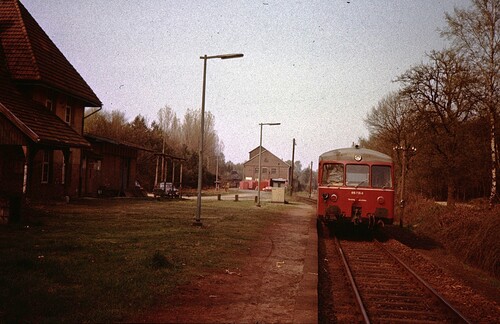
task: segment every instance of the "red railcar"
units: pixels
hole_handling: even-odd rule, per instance
[[[365,224],[372,227],[378,224],[392,224],[394,216],[394,178],[393,163],[391,157],[382,153],[372,150],[357,147],[338,149],[326,152],[319,156],[317,214],[319,219],[327,223],[340,222],[351,222],[355,224]]]

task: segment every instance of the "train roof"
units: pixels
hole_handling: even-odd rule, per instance
[[[354,161],[377,162],[392,162],[392,158],[386,154],[376,151],[368,149],[355,147],[349,148],[342,148],[329,151],[324,153],[319,156],[319,161],[331,160],[346,161]],[[359,156],[361,158],[359,161]]]

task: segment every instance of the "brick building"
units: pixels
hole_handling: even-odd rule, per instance
[[[266,149],[262,146],[261,169],[261,181],[267,181],[271,179],[285,179],[287,182],[289,179],[290,165],[282,160]],[[244,163],[243,176],[245,180],[257,181],[259,177],[259,147],[257,147],[249,152],[249,160]]]

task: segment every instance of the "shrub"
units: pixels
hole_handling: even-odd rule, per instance
[[[485,270],[496,277],[500,277],[500,266],[499,262],[500,248],[500,242],[497,237],[500,232],[500,207],[490,210],[485,207],[488,205],[470,204],[458,204],[452,208],[448,208],[433,201],[419,197],[415,197],[405,210],[406,222],[417,232],[430,237],[440,243],[460,259],[465,262]]]
[[[168,268],[173,268],[174,266],[173,262],[172,262],[164,255],[157,250],[153,255],[151,264],[153,268],[157,269]]]

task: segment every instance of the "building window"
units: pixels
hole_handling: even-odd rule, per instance
[[[267,174],[268,172],[268,168],[267,167],[263,167],[262,169],[262,173]]]
[[[49,182],[49,178],[50,160],[50,151],[46,150],[43,152],[42,168],[41,183],[47,183]]]
[[[47,99],[46,102],[45,106],[51,111],[53,111],[53,101],[49,99]]]
[[[258,168],[255,168],[255,172],[253,173],[258,174],[259,170]]]
[[[271,168],[271,174],[277,174],[277,169],[275,168]]]
[[[66,106],[65,115],[65,122],[69,125],[71,125],[72,113],[72,107],[70,106]]]

